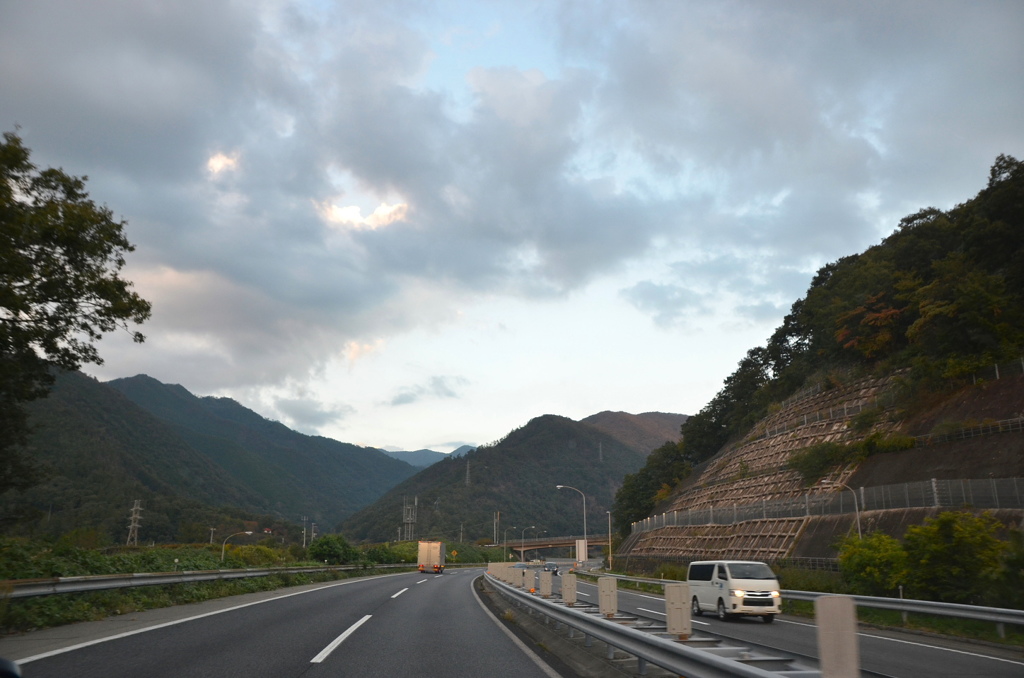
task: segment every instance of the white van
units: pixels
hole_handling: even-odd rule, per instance
[[[693,616],[699,616],[705,611],[717,613],[719,619],[725,620],[735,615],[758,615],[767,623],[771,623],[780,611],[780,587],[776,576],[766,563],[751,561],[702,561],[689,564],[687,579],[692,597],[691,608]]]

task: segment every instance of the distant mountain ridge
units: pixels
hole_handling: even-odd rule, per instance
[[[579,420],[583,423],[599,429],[632,447],[645,448],[650,452],[666,442],[675,442],[681,437],[680,428],[689,419],[687,415],[670,413],[650,412],[634,415],[623,412],[604,411]]]
[[[196,396],[180,385],[163,383],[144,374],[104,383],[77,372],[60,374],[49,397],[31,404],[31,454],[52,471],[48,481],[6,501],[17,501],[27,520],[42,521],[21,528],[56,537],[74,530],[96,530],[117,541],[124,538],[126,515],[135,499],[144,502],[140,542],[207,541],[210,528],[257,520],[287,534],[303,516],[320,525],[321,532],[345,522],[347,537],[390,540],[401,523],[403,498],[420,496],[420,529],[433,533],[487,539],[500,511],[500,524],[542,525],[539,529],[580,531],[582,511],[576,492],[554,490],[557,482],[582,489],[588,495],[588,518],[598,524],[623,476],[641,467],[654,441],[675,435],[681,415],[601,413],[579,423],[553,414],[537,417],[493,445],[477,448],[463,446],[449,454],[428,450],[389,453],[295,432],[281,423],[267,419],[228,398]],[[401,458],[429,463],[420,470]]]
[[[449,453],[444,453],[428,449],[423,449],[412,451],[397,451],[381,450],[385,454],[396,459],[404,461],[417,468],[425,468],[444,459],[451,458],[456,458],[462,456],[476,448],[468,445],[463,445]]]
[[[453,540],[493,539],[497,528],[499,541],[515,525],[517,535],[526,527],[526,536],[544,531],[550,534],[581,534],[583,530],[583,501],[578,491],[556,489],[560,483],[585,493],[590,535],[605,534],[608,510],[624,476],[641,468],[653,447],[678,438],[678,427],[685,415],[654,413],[635,415],[622,412],[604,412],[578,422],[558,415],[545,415],[534,418],[493,445],[479,447],[459,459],[450,457],[434,464],[388,491],[383,497],[341,523],[340,530],[355,541],[392,541],[403,524],[405,504],[415,505],[414,537]]]
[[[143,409],[169,424],[192,448],[205,454],[222,468],[263,495],[274,509],[289,514],[315,516],[324,522],[334,522],[370,503],[388,488],[413,474],[416,469],[371,447],[362,447],[296,432],[277,422],[266,419],[229,398],[195,396],[179,385],[166,385],[144,374],[129,378],[114,380],[106,383]]]

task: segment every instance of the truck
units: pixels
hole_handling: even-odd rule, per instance
[[[420,572],[433,572],[439,574],[443,573],[445,565],[445,547],[443,542],[437,541],[419,541],[418,560],[418,568]]]

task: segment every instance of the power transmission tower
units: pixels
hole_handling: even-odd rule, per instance
[[[404,497],[403,500],[403,511],[404,541],[412,541],[415,537],[415,526],[417,518],[418,496],[416,496],[411,506]]]
[[[141,505],[141,500],[135,500],[130,515],[130,520],[128,537],[126,543],[127,545],[136,546],[138,545],[138,529],[140,525],[142,508]]]

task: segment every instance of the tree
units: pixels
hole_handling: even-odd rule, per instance
[[[329,534],[318,538],[311,543],[308,549],[308,556],[312,559],[325,561],[331,564],[343,564],[355,561],[359,554],[347,541],[343,536],[336,534]]]
[[[965,512],[944,512],[933,518],[927,519],[923,525],[908,527],[904,537],[904,546],[908,562],[908,581],[912,595],[922,599],[953,603],[976,603],[997,577],[1006,543],[999,540],[995,535],[1000,523],[988,513],[978,516]]]
[[[29,160],[30,153],[16,133],[6,132],[0,145],[0,491],[25,488],[35,482],[31,461],[18,447],[25,442],[28,431],[24,403],[45,396],[54,380],[53,369],[75,370],[85,363],[103,364],[94,343],[105,333],[144,322],[150,315],[150,304],[132,290],[132,283],[119,276],[126,253],[135,250],[124,236],[125,222],[115,220],[111,211],[92,202],[85,190],[86,177],[73,177],[58,169],[38,170]],[[136,342],[145,340],[141,332],[131,332]]]
[[[846,537],[840,545],[839,556],[840,569],[844,579],[857,594],[876,596],[891,596],[907,578],[907,554],[898,540],[882,532],[872,532],[863,538],[852,536]]]

